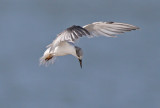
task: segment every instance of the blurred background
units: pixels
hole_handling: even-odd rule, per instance
[[[0,0],[0,83],[0,108],[159,108],[160,106],[160,31],[159,29],[160,25],[159,0],[79,0]],[[97,21],[111,21],[127,23],[135,25],[142,29],[125,33],[116,38],[109,38],[103,37],[88,39],[83,37],[77,45],[81,47],[84,53],[83,64],[82,70],[77,59],[70,55],[57,58],[55,64],[50,65],[47,67],[43,66],[39,66],[39,58],[42,56],[46,46],[52,42],[56,35],[68,27],[74,25],[78,25],[82,26]]]

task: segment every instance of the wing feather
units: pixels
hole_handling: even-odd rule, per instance
[[[68,28],[59,34],[58,34],[57,38],[53,41],[51,45],[49,45],[51,48],[52,51],[58,44],[59,46],[59,43],[64,41],[68,42],[72,42],[73,43],[78,39],[83,36],[87,36],[91,34],[86,30],[86,29],[79,26],[77,26],[73,25],[73,26]]]
[[[94,23],[83,26],[84,27],[73,25],[73,26],[68,28],[59,34],[58,35],[56,39],[52,42],[53,43],[48,46],[51,47],[51,51],[52,50],[58,45],[62,42],[64,41],[73,43],[78,39],[83,36],[93,37],[96,36],[103,36],[101,35],[108,37],[116,37],[117,34],[119,34],[127,32],[133,30],[139,29],[138,27],[128,24],[124,23],[110,22],[94,22]]]
[[[115,35],[123,33],[129,31],[139,29],[138,27],[128,24],[124,23],[110,22],[97,22],[90,24],[83,26],[83,28],[84,28],[90,32],[92,36],[93,35],[94,36],[101,35],[109,37],[115,37]]]

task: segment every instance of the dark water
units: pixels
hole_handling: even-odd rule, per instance
[[[159,108],[160,106],[160,35],[160,21],[159,23],[160,15],[159,11],[160,9],[160,0],[136,0],[132,1],[126,0],[74,0],[0,0],[0,64],[0,108]],[[102,37],[90,39],[82,38],[78,44],[84,50],[83,69],[80,68],[78,60],[71,56],[58,57],[55,64],[47,67],[39,66],[39,59],[42,55],[46,45],[52,42],[56,35],[64,29],[74,24],[82,26],[96,21],[112,21],[129,23],[140,27],[142,29],[121,35],[117,38],[108,38]]]

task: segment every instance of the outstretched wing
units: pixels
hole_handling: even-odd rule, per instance
[[[129,31],[139,29],[138,27],[128,24],[124,23],[110,22],[94,22],[94,23],[83,26],[83,28],[84,28],[89,32],[92,37],[95,36],[103,36],[112,37],[116,37],[117,34],[119,34]]]
[[[89,36],[90,34],[86,29],[79,26],[73,25],[73,26],[68,28],[59,34],[58,35],[56,39],[51,43],[53,44],[51,44],[47,47],[51,47],[51,50],[58,45],[59,45],[59,43],[64,41],[68,42],[72,42],[73,43],[78,39],[83,36]]]
[[[94,22],[94,23],[83,26],[83,27],[73,25],[75,26],[73,26],[68,28],[59,34],[58,34],[57,38],[47,47],[51,47],[51,51],[52,50],[58,45],[59,45],[59,43],[64,41],[68,42],[72,42],[73,43],[78,39],[83,36],[93,37],[96,36],[103,36],[112,37],[116,37],[115,35],[123,33],[129,31],[139,29],[138,27],[128,24],[123,23],[111,22]]]

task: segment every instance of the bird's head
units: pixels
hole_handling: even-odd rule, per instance
[[[81,69],[82,67],[82,59],[78,59],[80,64]]]
[[[80,65],[81,69],[82,67],[82,63],[83,53],[82,49],[76,46],[75,47],[76,51],[76,55],[79,61]]]

